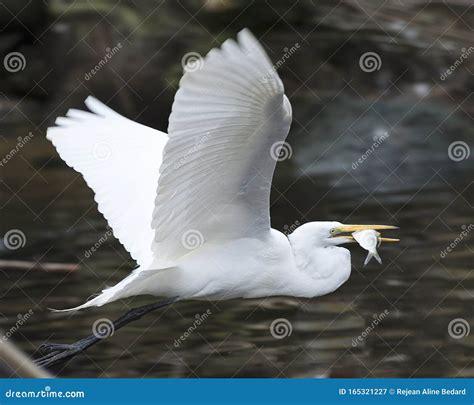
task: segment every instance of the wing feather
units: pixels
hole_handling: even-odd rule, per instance
[[[176,262],[195,245],[187,243],[186,236],[191,233],[198,238],[198,244],[217,242],[230,238],[244,237],[260,235],[270,230],[269,203],[272,178],[276,162],[271,153],[271,146],[286,139],[291,120],[291,107],[284,93],[283,85],[265,52],[253,35],[247,29],[238,33],[238,42],[231,39],[224,42],[220,49],[212,49],[203,61],[202,69],[184,74],[174,101],[168,127],[169,139],[165,147],[163,162],[161,166],[152,225],[155,230],[153,250],[163,263]]]
[[[151,223],[163,148],[167,140],[166,134],[132,121],[122,116],[92,97],[88,97],[85,103],[92,112],[70,109],[65,116],[56,119],[56,127],[48,128],[47,137],[54,145],[62,159],[71,167],[82,174],[86,182],[94,192],[99,211],[103,214],[116,236],[140,266],[152,261],[153,256],[151,248],[154,233],[151,227]]]

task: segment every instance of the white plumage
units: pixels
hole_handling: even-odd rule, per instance
[[[116,236],[139,265],[149,264],[152,260],[152,251],[151,246],[154,233],[150,225],[153,212],[163,148],[167,140],[166,134],[132,121],[118,114],[92,97],[88,97],[84,102],[92,113],[72,109],[68,111],[65,118],[61,117],[56,120],[56,126],[48,129],[47,138],[53,143],[61,157],[69,166],[81,173],[89,186],[94,192],[99,211],[104,215]]]
[[[355,228],[335,222],[311,222],[300,227],[289,238],[270,227],[269,203],[272,178],[276,162],[271,152],[272,146],[285,140],[291,123],[291,106],[284,93],[283,84],[262,47],[247,29],[238,33],[238,42],[228,39],[220,49],[214,49],[204,58],[201,69],[184,74],[174,101],[167,134],[136,123],[118,114],[92,97],[88,97],[85,103],[91,112],[68,110],[66,118],[57,118],[56,127],[48,129],[47,137],[68,165],[83,174],[87,183],[94,191],[99,211],[104,214],[115,235],[138,263],[140,267],[117,285],[105,290],[97,297],[74,309],[104,304],[124,297],[141,294],[161,296],[178,296],[182,299],[253,297],[280,295],[312,297],[334,291],[350,276],[350,251],[335,245],[352,241],[350,237],[334,236]],[[390,226],[366,226],[372,229],[390,229]]]

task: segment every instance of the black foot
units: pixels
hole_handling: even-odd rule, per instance
[[[45,355],[35,360],[36,365],[43,367],[48,367],[65,361],[88,349],[91,346],[103,340],[109,336],[106,335],[102,336],[96,333],[71,344],[61,344],[49,343],[41,345],[39,349],[42,353],[46,353]],[[140,318],[144,315],[150,312],[166,306],[178,301],[178,297],[173,297],[160,302],[143,306],[138,308],[132,309],[122,316],[113,322],[112,331],[116,331],[131,322]]]
[[[75,356],[84,350],[80,345],[74,344],[70,345],[64,344],[48,344],[46,345],[42,345],[41,350],[43,352],[49,352],[49,353],[35,360],[35,364],[41,367],[48,367],[64,361]]]
[[[48,343],[44,343],[46,344],[42,344],[39,348],[39,351],[43,353],[49,353],[54,351],[63,350],[69,350],[74,348],[74,344],[64,344]]]
[[[83,339],[76,342],[72,344],[65,344],[47,343],[40,346],[39,350],[44,353],[48,353],[43,356],[35,360],[36,365],[43,367],[48,367],[64,361],[73,357],[85,350],[93,344],[99,340],[98,338],[92,335],[92,336]]]

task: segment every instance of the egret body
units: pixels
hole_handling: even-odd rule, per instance
[[[275,149],[286,140],[292,117],[291,106],[277,72],[260,44],[247,29],[238,33],[238,41],[228,40],[191,68],[186,68],[174,101],[167,134],[136,123],[120,115],[90,96],[84,101],[90,112],[72,109],[56,121],[56,126],[48,129],[47,137],[67,164],[82,174],[94,192],[99,211],[105,216],[115,235],[138,263],[138,268],[116,285],[106,289],[96,297],[71,310],[103,305],[122,298],[143,294],[173,298],[169,300],[255,298],[279,295],[311,298],[332,292],[348,280],[351,272],[351,252],[339,245],[354,241],[349,233],[366,229],[381,230],[395,228],[387,225],[345,225],[338,222],[308,222],[288,236],[270,227],[270,190],[276,162]],[[135,319],[142,315],[143,311],[126,318]],[[87,347],[93,339],[78,346]]]

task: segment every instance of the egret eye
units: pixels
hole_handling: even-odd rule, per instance
[[[334,228],[330,230],[330,234],[333,235],[337,232],[336,231]]]

